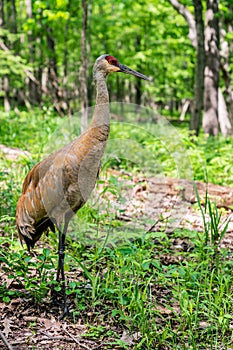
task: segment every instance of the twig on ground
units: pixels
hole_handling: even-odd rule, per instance
[[[48,341],[49,338],[52,341],[61,340],[65,341],[64,340],[68,342],[72,342],[74,340],[72,340],[68,337],[60,336],[50,337],[46,335],[37,340],[37,342],[40,342],[46,340],[48,343],[49,339]]]
[[[69,340],[71,339],[67,337],[64,338],[64,336],[53,336],[45,332],[46,331],[39,330],[38,333],[43,334],[44,334],[44,337],[40,338],[39,342],[41,339],[44,340],[46,336],[47,339],[55,340],[59,340],[63,339],[64,341],[64,339],[68,341]]]
[[[101,343],[101,344],[97,346],[92,349],[93,350],[102,349],[100,348],[104,345],[111,345],[111,343],[107,342],[103,343]]]
[[[24,321],[29,322],[38,322],[43,323],[44,319],[45,320],[47,319],[35,316],[25,316],[23,317]]]
[[[74,339],[72,340],[76,342],[75,343],[79,345],[79,346],[84,348],[85,349],[90,350],[90,348],[85,345],[81,343],[71,334],[66,330],[64,326],[62,326],[63,331],[71,338]]]
[[[7,340],[3,333],[0,331],[0,336],[3,342],[7,348],[9,350],[13,350],[13,348],[9,342]]]
[[[147,233],[151,232],[160,221],[161,220],[157,220],[146,232]]]

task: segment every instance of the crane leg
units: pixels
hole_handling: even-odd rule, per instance
[[[64,224],[64,228],[63,230],[59,230],[59,235],[58,254],[58,265],[56,279],[57,282],[62,282],[61,289],[63,300],[63,304],[62,308],[63,308],[62,314],[59,319],[63,319],[69,312],[67,303],[66,292],[65,277],[64,268],[65,248],[65,241],[66,233],[68,225],[67,223]],[[57,297],[56,293],[53,292],[53,299],[57,304]]]

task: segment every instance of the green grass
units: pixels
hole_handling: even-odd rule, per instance
[[[111,155],[110,165],[138,170],[142,170],[151,175],[161,175],[179,178],[189,178],[201,181],[206,181],[206,174],[208,174],[208,181],[212,183],[221,185],[232,186],[233,182],[233,165],[231,159],[232,141],[232,137],[226,138],[220,136],[216,139],[212,138],[208,138],[202,134],[192,142],[190,141],[188,130],[175,128],[170,124],[161,125],[141,124],[138,125],[119,123],[114,122],[111,127],[111,133],[105,157],[109,159],[108,154]]]
[[[0,111],[0,118],[1,122],[0,129],[0,143],[4,144],[11,147],[17,147],[30,152],[34,155],[37,154],[38,158],[44,147],[48,141],[49,136],[53,133],[61,121],[57,116],[52,113],[51,109],[45,107],[42,109],[35,109],[31,111],[22,111],[18,113],[13,112],[7,113]]]
[[[204,229],[201,233],[194,230],[176,230],[169,235],[164,232],[146,232],[140,229],[132,240],[131,228],[122,227],[107,204],[104,211],[99,211],[97,203],[93,208],[90,201],[79,213],[79,226],[71,224],[71,231],[67,238],[67,253],[65,266],[68,282],[68,298],[74,302],[73,323],[81,317],[88,326],[88,332],[85,337],[111,342],[109,350],[118,345],[120,349],[204,349],[233,349],[232,324],[233,320],[232,307],[233,295],[232,252],[227,249],[220,248],[220,243],[225,234],[227,223],[220,228],[221,212],[207,198],[204,207],[198,202],[198,209],[203,216]],[[47,143],[52,143],[50,136],[62,122],[48,111],[44,112],[41,119],[38,110],[34,114],[23,112],[19,114],[1,115],[1,143],[30,151],[32,156],[28,158],[24,157],[14,163],[1,157],[1,213],[0,226],[2,233],[0,240],[0,252],[1,274],[3,281],[0,286],[0,300],[8,305],[13,299],[22,298],[40,308],[44,305],[49,310],[49,291],[54,282],[54,273],[57,263],[57,234],[51,234],[45,238],[36,250],[36,257],[29,256],[17,241],[14,217],[16,204],[20,193],[23,179],[30,168],[46,151]],[[128,123],[112,123],[110,140],[103,164],[104,169],[111,166],[134,172],[174,176],[179,175],[190,178],[190,173],[197,180],[204,181],[208,173],[208,181],[218,184],[232,185],[233,175],[231,156],[232,139],[208,139],[201,135],[194,143],[190,142],[187,131],[167,126],[159,129],[158,125],[141,124],[132,128],[130,114]],[[123,186],[113,176],[108,179],[108,191],[120,195]],[[123,332],[127,333],[132,345],[121,337]],[[55,132],[54,137],[59,138],[59,132]],[[137,155],[134,159],[131,150]],[[176,246],[176,240],[182,243]]]

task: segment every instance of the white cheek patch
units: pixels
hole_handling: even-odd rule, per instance
[[[120,71],[120,68],[116,66],[111,65],[110,71],[112,72],[116,72]]]

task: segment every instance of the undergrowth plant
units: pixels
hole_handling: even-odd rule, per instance
[[[199,235],[200,241],[203,241],[204,248],[207,250],[211,248],[213,249],[213,259],[218,259],[218,252],[220,244],[226,233],[230,219],[224,219],[222,223],[222,212],[218,208],[215,202],[211,202],[208,196],[208,184],[206,184],[206,194],[203,206],[196,186],[194,182],[194,188],[196,196],[199,209],[201,213],[203,222],[204,230],[204,241]]]

